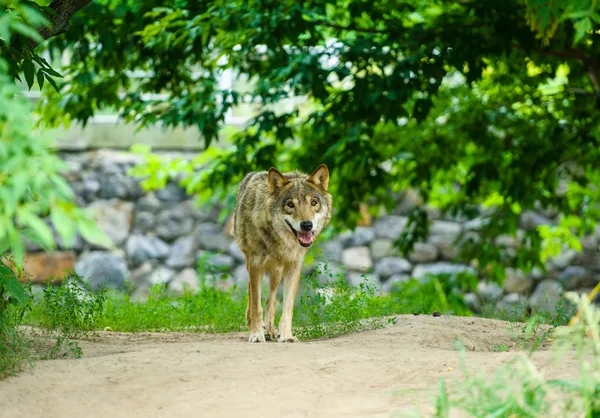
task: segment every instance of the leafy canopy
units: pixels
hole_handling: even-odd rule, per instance
[[[482,266],[513,265],[529,269],[556,252],[565,239],[573,246],[579,245],[576,235],[590,230],[597,215],[599,169],[600,5],[594,0],[487,0],[293,1],[289,0],[213,1],[132,1],[96,0],[73,15],[68,32],[41,44],[52,53],[70,52],[70,63],[63,69],[64,79],[56,80],[61,94],[48,90],[39,108],[44,123],[53,125],[75,120],[85,123],[100,108],[115,107],[127,122],[198,128],[207,147],[214,144],[229,109],[243,103],[253,103],[257,111],[248,125],[231,137],[232,146],[213,148],[192,163],[157,164],[157,157],[149,156],[149,165],[137,168],[137,174],[149,175],[148,187],[161,187],[173,171],[183,172],[183,181],[191,193],[231,199],[235,186],[246,172],[274,167],[309,171],[324,161],[331,169],[337,224],[352,227],[359,218],[358,203],[368,201],[375,214],[396,204],[390,192],[412,187],[418,191],[425,202],[455,216],[481,216],[479,205],[485,205],[486,220],[481,241],[466,241],[465,256],[478,258]],[[522,249],[514,254],[493,241],[497,235],[517,233],[520,213],[536,208],[555,208],[563,219],[558,227],[545,226],[526,232]],[[398,242],[405,251],[428,234],[427,216],[423,205],[411,213],[409,226]],[[229,69],[250,81],[244,88],[223,89],[217,76]],[[135,70],[147,71],[147,77],[132,79],[126,75]],[[302,106],[295,106],[289,97],[304,98]],[[166,93],[166,100],[147,95],[154,93]],[[16,58],[13,68],[24,64]]]

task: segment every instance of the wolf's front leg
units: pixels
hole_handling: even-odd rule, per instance
[[[265,334],[267,338],[274,342],[277,338],[277,332],[275,326],[276,303],[277,299],[277,290],[283,276],[283,267],[277,267],[271,269],[268,273],[270,278],[269,293],[266,303],[265,318]]]
[[[283,279],[284,283],[284,293],[283,310],[279,325],[279,342],[299,342],[298,338],[292,335],[292,323],[294,303],[300,280],[301,264],[299,264],[285,270]]]
[[[264,268],[256,263],[251,263],[249,259],[247,263],[247,268],[249,275],[247,317],[250,334],[249,335],[249,342],[265,342],[265,337],[262,325],[261,287],[264,275]]]

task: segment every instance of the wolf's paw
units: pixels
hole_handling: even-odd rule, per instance
[[[267,340],[273,341],[277,341],[277,332],[275,329],[271,328],[272,329],[267,329],[265,332],[265,336]]]
[[[297,337],[293,336],[281,336],[278,338],[278,342],[283,343],[298,343],[299,341],[299,339]]]
[[[265,336],[263,330],[261,329],[260,331],[256,332],[250,332],[249,339],[248,341],[251,343],[255,343],[266,342],[265,340]]]

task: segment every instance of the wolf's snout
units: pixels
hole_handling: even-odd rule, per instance
[[[300,223],[300,227],[302,231],[311,231],[313,227],[313,223],[310,221],[304,221]]]

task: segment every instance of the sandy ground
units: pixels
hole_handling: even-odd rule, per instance
[[[37,363],[33,370],[0,381],[0,416],[13,418],[92,417],[312,417],[370,416],[379,417],[404,416],[417,408],[426,416],[430,416],[433,395],[437,390],[439,378],[456,379],[462,377],[455,341],[459,337],[468,350],[468,367],[472,370],[494,370],[518,354],[519,350],[509,332],[510,324],[500,321],[460,317],[407,316],[398,316],[396,323],[384,329],[357,333],[333,339],[293,344],[270,343],[249,345],[246,333],[219,335],[184,334],[131,334],[102,332],[95,342],[82,342],[84,355],[81,359],[51,360]],[[573,358],[553,366],[551,351],[543,349],[534,355],[535,362],[548,377],[576,377],[576,363]],[[507,353],[493,347],[504,344],[511,348]]]

